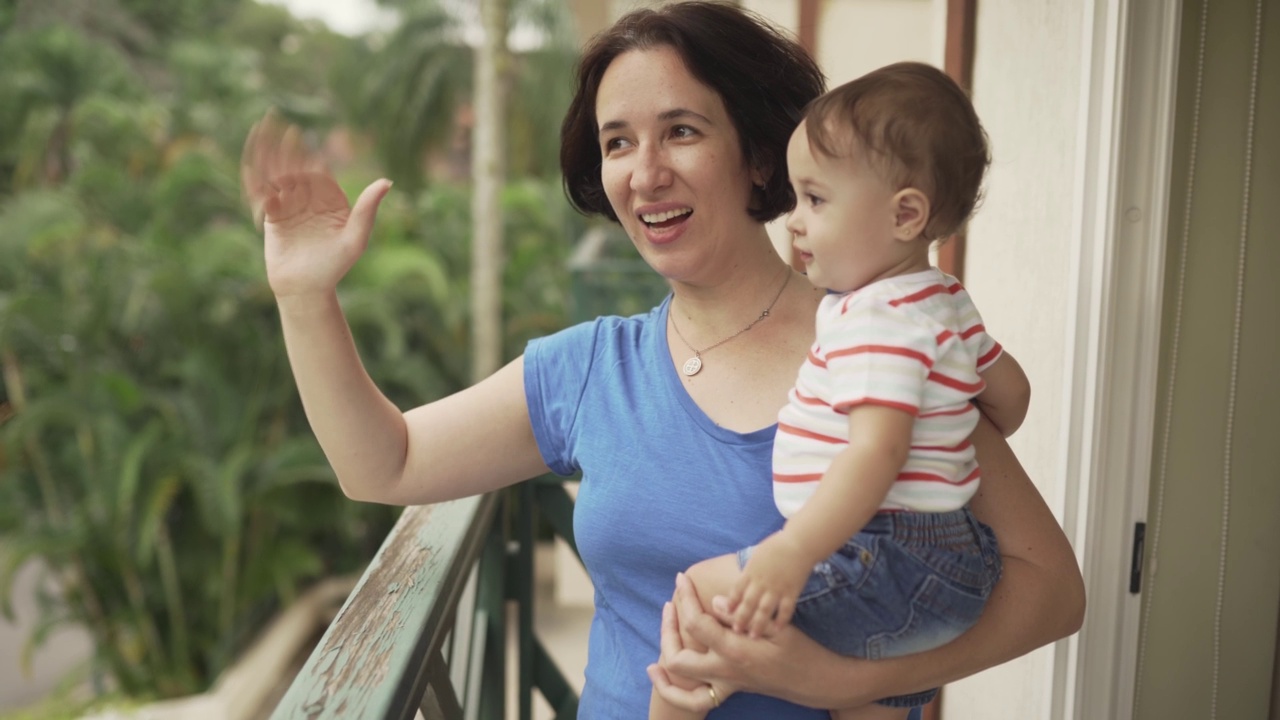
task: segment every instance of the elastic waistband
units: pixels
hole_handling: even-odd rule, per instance
[[[973,543],[977,529],[977,522],[967,507],[954,511],[939,513],[928,513],[904,511],[881,512],[872,517],[861,532],[865,533],[890,536],[896,541],[905,545],[913,545],[941,547]]]

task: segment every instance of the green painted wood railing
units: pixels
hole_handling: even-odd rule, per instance
[[[538,690],[556,712],[557,720],[576,718],[577,696],[536,635],[533,625],[533,550],[540,516],[576,550],[572,534],[573,503],[561,479],[544,477],[489,495],[406,509],[271,716],[272,720],[343,718],[411,720],[419,709],[427,720],[502,720],[505,716],[508,603],[514,603],[518,631],[516,688],[520,720],[532,719],[533,693]]]

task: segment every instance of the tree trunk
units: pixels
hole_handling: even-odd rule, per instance
[[[506,38],[508,22],[509,0],[479,0],[484,37],[477,51],[474,88],[475,119],[472,147],[472,173],[473,181],[472,214],[473,228],[471,294],[472,298],[472,381],[478,381],[493,373],[500,365],[502,358],[502,218],[500,198],[505,176],[502,129],[504,112],[503,77],[506,70]]]

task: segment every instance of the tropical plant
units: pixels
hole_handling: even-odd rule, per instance
[[[345,39],[256,3],[147,0],[31,1],[0,7],[0,23],[22,27],[0,40],[0,235],[0,602],[7,602],[14,573],[27,559],[40,558],[54,590],[41,595],[42,616],[26,654],[64,624],[84,625],[94,637],[94,674],[141,698],[204,690],[277,608],[322,574],[355,570],[374,553],[396,511],[344,500],[300,410],[262,265],[260,240],[240,205],[236,160],[249,123],[272,103],[319,140],[354,107],[342,82],[375,52],[365,39]],[[406,408],[468,384],[470,194],[464,186],[435,182],[418,194],[398,186],[383,206],[372,247],[341,287],[342,300],[369,372],[394,402]],[[584,223],[567,208],[554,173],[508,183],[502,194],[507,260],[503,265],[503,346],[506,359],[522,351],[526,340],[566,324],[567,256]],[[353,194],[380,171],[358,163],[343,169],[342,183]],[[277,83],[294,91],[268,96]]]
[[[478,26],[477,3],[454,0],[380,0],[401,13],[403,21],[372,55],[363,75],[367,78],[352,122],[376,138],[379,160],[398,185],[412,191],[426,183],[425,160],[432,152],[448,155],[457,145],[465,148],[467,138],[458,134],[459,127],[470,123],[475,51],[467,41],[467,28]],[[510,65],[503,71],[507,99],[503,136],[509,140],[504,162],[512,177],[556,177],[558,172],[559,123],[568,104],[577,49],[566,4],[557,0],[510,0],[511,35],[527,39],[523,44],[511,46]]]

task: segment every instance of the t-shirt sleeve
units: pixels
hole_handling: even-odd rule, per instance
[[[915,314],[877,302],[853,304],[845,313],[824,326],[818,339],[829,375],[831,404],[836,411],[847,412],[858,405],[871,404],[899,409],[914,415],[919,413],[927,380],[938,355],[938,330]]]
[[[1003,348],[986,330],[984,322],[976,306],[965,289],[956,282],[953,294],[959,312],[959,323],[962,330],[961,335],[970,348],[976,341],[976,369],[978,373],[985,372],[1003,353]]]
[[[572,449],[578,410],[593,365],[598,321],[573,326],[549,336],[532,340],[527,345],[524,357],[524,386],[533,433],[543,460],[552,471],[563,476],[573,475],[579,468]]]

